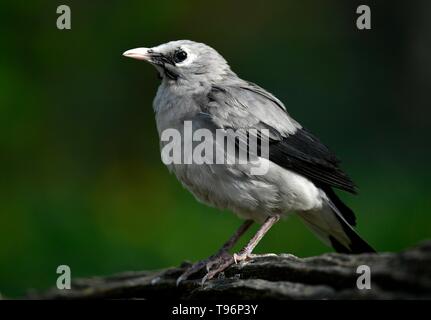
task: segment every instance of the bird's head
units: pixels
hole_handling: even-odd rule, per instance
[[[172,85],[191,85],[216,82],[233,73],[226,61],[217,51],[207,45],[187,40],[181,40],[177,41],[173,41],[150,48],[137,48],[129,50],[123,53],[124,56],[148,62],[155,66],[162,78]]]

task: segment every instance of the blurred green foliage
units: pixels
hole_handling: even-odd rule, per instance
[[[28,288],[44,289],[55,284],[57,266],[64,263],[71,267],[73,277],[107,274],[129,270],[160,268],[209,256],[241,223],[234,215],[200,205],[161,164],[152,106],[158,80],[152,66],[121,57],[124,50],[140,46],[152,46],[175,39],[190,39],[207,43],[222,53],[241,77],[256,82],[283,100],[291,114],[335,150],[361,191],[359,196],[341,195],[357,213],[359,232],[380,251],[398,251],[431,236],[429,151],[431,62],[429,1],[372,3],[372,31],[358,31],[355,24],[357,3],[353,1],[282,1],[278,2],[196,1],[137,1],[122,1],[13,1],[0,3],[1,48],[0,53],[0,160],[2,171],[0,182],[0,292],[12,296],[23,295]],[[329,251],[293,216],[273,229],[257,248],[257,252],[289,252],[302,257]],[[69,4],[72,11],[72,31],[56,30],[56,7],[61,4]]]

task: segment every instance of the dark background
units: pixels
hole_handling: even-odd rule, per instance
[[[10,1],[0,3],[0,166],[0,293],[9,296],[21,295],[29,288],[41,289],[55,285],[57,266],[64,263],[71,267],[73,277],[107,274],[129,270],[160,268],[178,264],[185,259],[196,260],[212,254],[240,223],[234,215],[200,205],[161,164],[152,105],[158,83],[155,70],[147,64],[121,57],[125,50],[141,46],[154,46],[171,40],[188,39],[207,43],[223,54],[237,74],[264,87],[282,100],[292,115],[329,145],[343,161],[343,167],[361,188],[359,196],[341,195],[357,213],[359,232],[380,251],[397,251],[413,245],[431,235],[429,148],[431,73],[431,1],[265,1],[259,2],[219,1],[137,1]],[[276,225],[257,248],[257,252],[287,252],[304,257],[329,251],[293,216],[286,222]],[[56,28],[56,7],[61,4],[71,5],[73,29],[61,31]],[[372,30],[359,31],[356,27],[356,6],[368,3],[372,12]]]

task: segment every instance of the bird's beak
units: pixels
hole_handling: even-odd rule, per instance
[[[129,50],[128,50],[123,53],[123,56],[139,60],[144,60],[150,62],[151,60],[152,55],[151,54],[151,50],[148,48],[137,48]]]

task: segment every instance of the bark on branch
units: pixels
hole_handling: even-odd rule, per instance
[[[225,278],[209,281],[202,286],[198,280],[189,280],[176,287],[176,278],[186,269],[187,263],[177,267],[154,271],[128,272],[112,276],[78,279],[72,283],[72,289],[68,290],[52,289],[45,293],[28,295],[29,298],[45,299],[132,298],[155,299],[159,298],[202,299],[369,299],[403,299],[420,298],[431,299],[431,240],[414,248],[398,253],[390,253],[354,255],[348,255],[332,253],[308,258],[299,258],[288,254],[260,256],[247,263],[230,267],[225,273]],[[371,290],[358,290],[356,281],[360,275],[356,272],[359,265],[368,265],[371,271]]]

